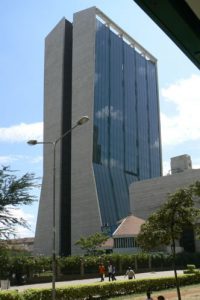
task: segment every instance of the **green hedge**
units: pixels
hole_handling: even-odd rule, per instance
[[[0,292],[0,300],[25,300],[24,295],[21,293],[19,293],[15,291],[4,291]]]
[[[81,275],[92,276],[96,276],[98,271],[98,266],[100,262],[104,263],[107,268],[109,260],[116,266],[116,275],[124,274],[128,267],[130,266],[135,269],[136,272],[140,272],[152,270],[163,270],[172,269],[172,255],[161,253],[137,253],[132,255],[124,254],[106,254],[99,256],[81,256],[57,257],[58,275],[60,280],[66,276],[76,276],[80,278]],[[47,274],[51,274],[52,269],[51,258],[42,256],[40,257],[16,256],[10,257],[8,255],[2,254],[0,257],[0,279],[7,278],[9,273],[12,284],[20,284],[20,276],[24,275],[29,283],[34,282],[43,282],[46,277],[48,281]],[[176,255],[176,261],[177,269],[186,269],[187,264],[193,264],[200,268],[200,253],[195,253],[191,254],[185,253],[181,253]],[[14,282],[13,279],[12,274],[16,274],[16,279],[19,278],[19,280]]]
[[[101,298],[107,298],[119,295],[124,295],[138,293],[143,293],[150,289],[150,290],[155,291],[167,289],[175,287],[175,281],[174,277],[162,277],[164,278],[143,279],[129,280],[110,282],[89,284],[72,286],[68,286],[64,288],[56,288],[56,300],[81,300],[87,298],[87,297],[98,296]],[[51,299],[51,289],[30,289],[22,293],[10,292],[0,292],[0,300],[42,300],[47,300]],[[178,277],[179,279],[180,286],[184,286],[193,284],[200,283],[200,274],[194,274],[192,275],[183,275]]]
[[[81,258],[80,256],[72,256],[68,257],[61,257],[57,259],[57,263],[60,269],[60,272],[64,275],[73,274],[80,274],[80,270]]]
[[[198,268],[200,268],[200,255],[199,251],[198,253],[188,253],[184,252],[182,253],[178,253],[176,256],[176,263],[178,267],[179,265],[179,268],[186,268],[187,264],[193,264]]]
[[[173,265],[172,256],[168,254],[162,253],[138,253],[134,254],[106,254],[99,256],[77,256],[61,258],[58,258],[58,263],[62,274],[80,274],[81,264],[82,260],[84,264],[84,273],[89,274],[96,273],[98,269],[98,265],[101,260],[107,267],[109,260],[115,265],[117,274],[124,273],[126,269],[130,266],[134,268],[138,272],[145,270],[145,271],[149,270],[149,257],[151,260],[151,270],[162,270],[171,269]],[[195,253],[191,254],[185,253],[181,253],[177,255],[176,259],[177,269],[185,269],[187,264],[194,264],[198,267],[200,267],[200,253]]]
[[[196,266],[194,265],[188,264],[187,267],[186,271],[185,269],[183,273],[186,274],[195,274],[199,273],[200,275],[200,270],[196,269]]]

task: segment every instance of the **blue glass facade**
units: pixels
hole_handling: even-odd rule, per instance
[[[98,198],[103,225],[109,226],[112,232],[116,227],[116,222],[130,213],[129,194],[129,186],[132,182],[159,176],[161,175],[161,152],[160,131],[159,110],[157,84],[156,65],[152,62],[140,54],[106,26],[97,19],[96,30],[95,73],[94,119],[93,152],[93,165],[96,183]]]

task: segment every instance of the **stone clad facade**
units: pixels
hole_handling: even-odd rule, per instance
[[[151,179],[138,182],[136,182],[130,186],[129,193],[130,191],[131,210],[134,215],[145,220],[157,209],[166,201],[168,194],[173,193],[178,189],[186,187],[191,184],[200,179],[200,169],[192,169],[188,168],[181,172],[170,175],[165,176]],[[195,240],[195,250],[198,251],[200,250],[200,242],[197,240]]]

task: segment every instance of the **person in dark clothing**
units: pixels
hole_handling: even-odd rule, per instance
[[[146,294],[147,296],[146,300],[153,300],[153,298],[151,296],[151,292],[149,291],[148,290]]]
[[[115,266],[112,266],[112,281],[116,280],[115,273],[116,275],[116,270]]]

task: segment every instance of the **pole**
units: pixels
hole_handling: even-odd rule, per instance
[[[51,143],[53,147],[53,196],[52,207],[53,211],[52,218],[52,300],[56,300],[56,271],[57,267],[56,262],[56,146],[60,140],[61,140],[69,134],[72,130],[78,126],[78,124],[75,124],[72,128],[67,131],[61,136],[53,142]]]
[[[56,208],[55,193],[55,189],[56,181],[55,183],[56,175],[56,142],[54,142],[53,144],[52,142],[53,148],[53,203],[52,207],[53,211],[52,220],[52,300],[55,300],[56,298],[56,291],[55,287],[56,279],[56,223],[55,216],[56,216],[55,212]]]
[[[52,186],[53,184],[52,191],[52,300],[56,300],[56,272],[57,268],[56,263],[56,147],[57,143],[70,133],[70,132],[78,126],[82,125],[88,121],[90,117],[86,116],[82,116],[73,127],[68,130],[53,142],[51,141],[47,141],[39,142],[36,140],[30,140],[27,142],[29,145],[46,144],[51,144],[53,148],[53,179]]]

